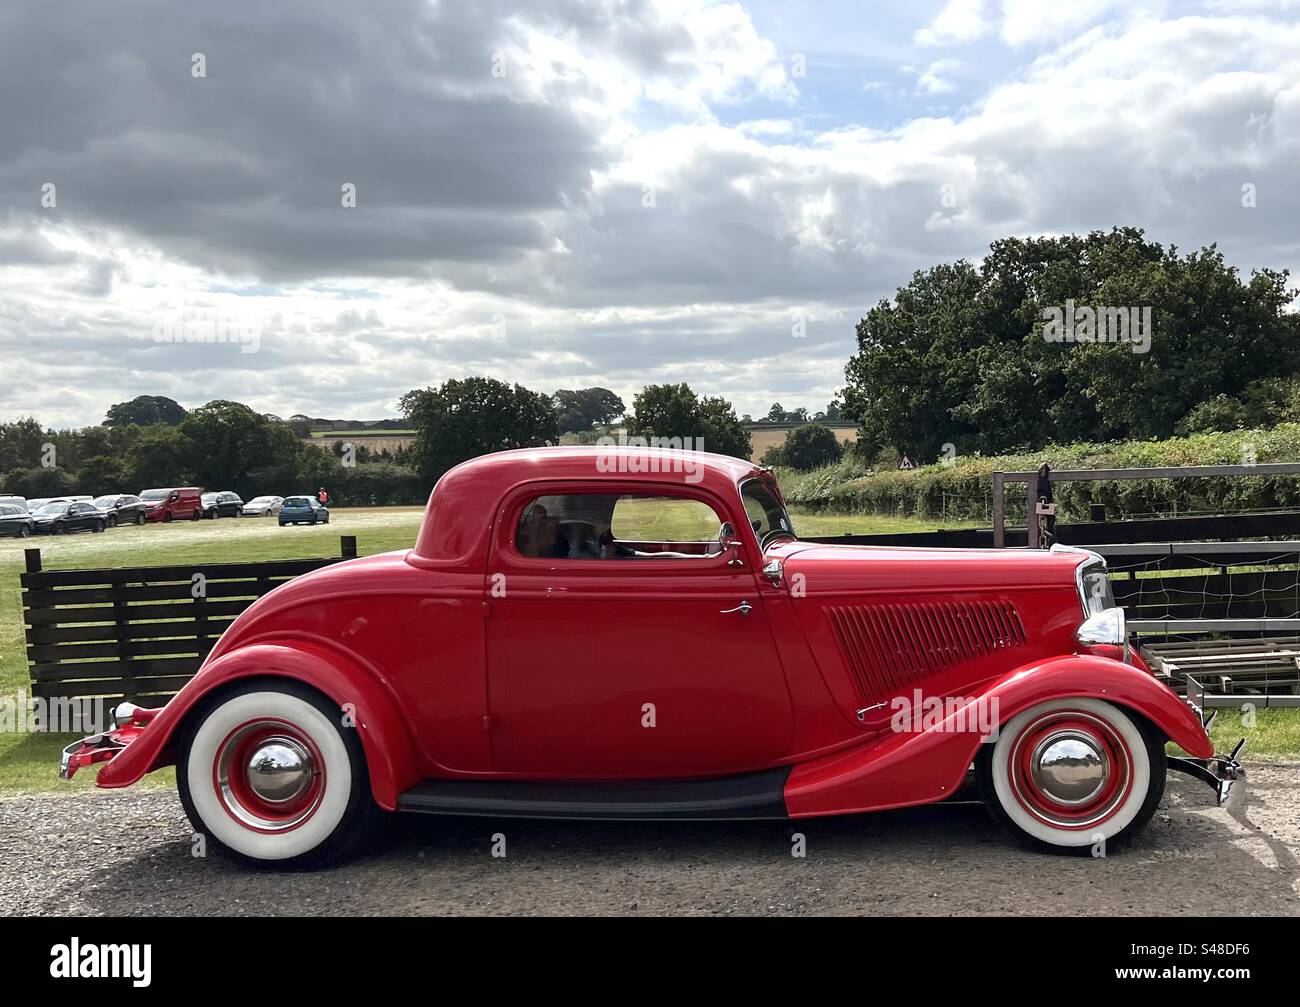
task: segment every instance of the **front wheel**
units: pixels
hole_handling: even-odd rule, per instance
[[[183,806],[196,831],[211,837],[243,860],[314,869],[352,853],[384,818],[372,797],[364,753],[355,728],[343,726],[341,709],[309,688],[288,681],[272,683],[252,683],[216,697],[195,714],[184,738],[177,766],[178,788]]]
[[[118,522],[118,518],[114,515],[110,515],[108,519],[108,527],[113,528],[117,526]]]
[[[19,538],[26,538],[30,536],[32,530],[26,525],[20,525],[17,534]]]
[[[163,516],[163,523],[170,523],[173,519],[173,515],[170,511],[166,511]]]
[[[104,531],[106,526],[105,521],[101,519],[96,521],[93,527],[93,531],[96,533],[100,533]]]
[[[1021,839],[1040,848],[1081,852],[1127,843],[1146,826],[1164,794],[1166,769],[1164,747],[1154,731],[1123,709],[1098,699],[1074,698],[1047,702],[1020,713],[1000,729],[997,741],[982,746],[975,764],[982,797],[993,815]]]
[[[140,525],[144,525],[146,522],[146,515],[142,512],[137,514],[135,520],[135,524]]]

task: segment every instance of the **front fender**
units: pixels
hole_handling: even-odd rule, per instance
[[[176,762],[176,731],[190,711],[206,696],[229,683],[252,678],[287,678],[312,686],[342,707],[350,703],[365,755],[375,802],[387,810],[395,810],[397,795],[417,783],[423,776],[409,729],[399,707],[384,685],[371,673],[340,652],[312,641],[292,640],[279,642],[264,642],[235,649],[206,664],[192,680],[170,700],[129,745],[101,768],[97,781],[98,787],[115,788],[132,785],[148,772]]]
[[[1150,675],[1117,660],[1073,654],[1021,667],[980,687],[927,729],[890,731],[853,748],[795,767],[786,783],[785,800],[790,817],[862,812],[934,802],[950,796],[959,787],[981,744],[979,725],[989,724],[987,711],[996,709],[996,722],[1005,723],[1024,710],[1053,699],[1094,697],[1140,713],[1189,754],[1205,759],[1213,755],[1213,747],[1196,713],[1173,692]],[[984,716],[974,715],[977,702]]]

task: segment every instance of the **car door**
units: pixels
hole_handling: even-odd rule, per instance
[[[789,694],[756,581],[756,545],[749,540],[738,557],[717,545],[718,524],[736,519],[720,501],[671,486],[649,489],[639,482],[628,485],[532,486],[507,498],[496,517],[486,589],[489,719],[494,767],[510,774],[579,778],[641,778],[724,775],[767,767],[787,756],[793,722]],[[584,494],[615,495],[650,509],[658,499],[693,500],[707,509],[713,542],[637,541],[631,557],[608,553],[626,547],[626,534],[607,544],[605,558],[597,558],[575,546],[587,532],[582,520],[558,521],[567,543],[540,556],[521,525],[543,500]]]
[[[15,507],[8,505],[0,504],[0,535],[6,535],[15,534],[18,528],[19,522]]]

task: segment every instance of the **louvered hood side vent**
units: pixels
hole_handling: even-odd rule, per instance
[[[1019,614],[1010,602],[997,600],[975,600],[966,602],[945,602],[838,606],[828,606],[827,610],[864,700],[880,699],[908,688],[921,679],[994,652],[1023,645],[1027,639]]]

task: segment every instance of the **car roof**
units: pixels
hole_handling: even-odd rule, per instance
[[[416,556],[436,562],[465,563],[485,553],[487,527],[502,497],[514,487],[531,481],[555,479],[562,480],[644,482],[648,485],[672,484],[709,491],[723,497],[734,497],[737,483],[764,470],[751,461],[713,453],[615,445],[593,445],[518,449],[483,455],[455,466],[443,475],[434,488],[414,550]]]

